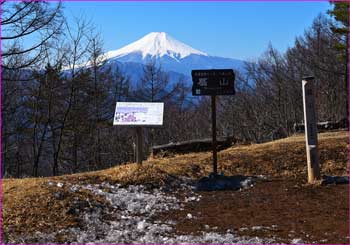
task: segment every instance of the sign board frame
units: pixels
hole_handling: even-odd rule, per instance
[[[235,83],[234,85],[235,78],[235,74],[233,69],[211,69],[209,70],[192,70],[191,74],[193,83],[192,90],[192,96],[215,95],[235,95]]]
[[[136,161],[138,164],[142,164],[143,158],[143,141],[144,143],[143,128],[146,127],[159,127],[163,126],[164,114],[164,102],[116,102],[116,106],[114,115],[113,120],[113,125],[118,126],[126,126],[135,128],[135,136],[136,140],[135,145]],[[157,117],[153,120],[152,116]]]
[[[116,102],[116,106],[113,121],[113,125],[119,126],[140,127],[159,127],[163,126],[164,116],[164,102]],[[153,120],[152,117],[157,117]],[[156,115],[158,113],[161,115]]]

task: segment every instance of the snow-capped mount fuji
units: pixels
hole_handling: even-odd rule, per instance
[[[235,59],[218,57],[209,55],[177,40],[165,32],[151,32],[140,39],[132,43],[117,50],[107,52],[104,56],[109,64],[117,64],[121,69],[135,80],[143,73],[140,65],[146,64],[153,60],[155,60],[157,64],[161,65],[162,69],[174,75],[175,79],[182,75],[190,79],[191,75],[191,70],[196,69],[228,69],[243,70],[244,61]]]
[[[191,47],[175,39],[168,34],[164,32],[151,32],[142,38],[120,49],[113,51],[111,51],[106,54],[107,58],[121,58],[132,54],[141,55],[142,59],[149,57],[156,58],[160,58],[166,56],[177,60],[194,54],[198,55],[209,56],[205,53]]]

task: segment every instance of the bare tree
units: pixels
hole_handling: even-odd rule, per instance
[[[60,34],[63,21],[62,10],[62,3],[60,2],[53,6],[50,3],[34,1],[18,2],[2,1],[1,4],[2,10],[1,21],[2,33],[1,37],[2,45],[2,56],[3,60],[2,67],[4,69],[16,69],[28,67],[38,63],[43,57],[46,45],[50,40]],[[8,62],[15,56],[26,54],[26,58],[19,63]]]
[[[55,125],[50,127],[52,131],[52,145],[54,154],[53,161],[53,173],[55,176],[58,172],[58,165],[62,152],[62,147],[65,136],[69,130],[73,136],[73,155],[74,169],[78,169],[78,143],[77,128],[78,118],[70,115],[76,110],[77,99],[77,95],[79,87],[79,77],[83,71],[82,67],[77,65],[86,63],[87,61],[86,54],[87,56],[87,48],[89,44],[89,41],[86,35],[90,29],[90,25],[85,20],[77,19],[76,18],[75,25],[69,24],[66,22],[65,26],[66,30],[65,35],[65,56],[63,65],[65,65],[67,70],[64,74],[66,82],[65,89],[63,93],[64,101],[61,105],[60,117],[56,121]],[[73,118],[70,123],[68,119]],[[71,122],[72,126],[67,127]]]
[[[62,4],[58,3],[55,5],[47,3],[31,1],[27,2],[21,2],[1,1],[2,14],[1,15],[1,24],[2,62],[1,66],[2,70],[2,78],[3,90],[2,88],[3,100],[2,113],[4,121],[2,129],[2,137],[5,143],[4,155],[13,151],[8,151],[12,144],[16,142],[20,144],[23,139],[22,134],[25,124],[25,118],[20,119],[15,115],[23,113],[23,107],[26,96],[26,92],[24,88],[32,82],[32,74],[29,68],[38,68],[45,55],[49,43],[59,36],[63,21],[62,10]],[[16,159],[21,158],[21,148],[17,146],[10,149],[16,149]],[[17,175],[19,175],[19,164],[17,164]],[[5,125],[12,125],[10,128]],[[4,166],[9,163],[5,162]]]

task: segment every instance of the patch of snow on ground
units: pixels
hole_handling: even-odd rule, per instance
[[[174,238],[170,238],[164,241],[167,243],[173,244],[176,243],[182,243],[187,244],[189,243],[194,244],[192,243],[201,244],[230,244],[234,243],[245,244],[261,244],[271,243],[275,242],[271,239],[262,239],[257,237],[251,238],[247,238],[236,236],[237,235],[231,233],[221,234],[213,232],[205,233],[207,232],[202,232],[202,235],[195,236],[189,235],[183,235],[177,236]]]
[[[291,244],[303,244],[304,242],[302,239],[298,238],[294,239],[291,241]]]
[[[254,231],[261,230],[264,228],[261,226],[254,226],[250,228]]]
[[[242,187],[242,188],[247,189],[245,188],[253,187],[254,181],[252,177],[248,177],[248,178],[244,180],[241,182],[240,183]]]
[[[110,203],[110,207],[99,205],[87,210],[84,209],[76,210],[76,214],[81,218],[81,228],[71,228],[67,230],[62,230],[52,234],[45,234],[35,237],[35,242],[44,243],[52,242],[55,236],[63,233],[68,234],[67,243],[91,244],[110,243],[131,243],[135,244],[146,243],[170,244],[187,243],[261,243],[271,243],[276,242],[272,239],[263,239],[256,237],[250,238],[237,236],[234,231],[228,230],[225,234],[209,231],[209,226],[199,235],[178,235],[174,234],[174,228],[175,222],[171,220],[164,222],[156,220],[156,215],[161,212],[173,209],[180,209],[188,202],[195,202],[199,201],[201,197],[198,193],[194,192],[191,185],[183,186],[181,192],[186,193],[186,197],[182,201],[175,196],[173,191],[167,193],[159,189],[154,189],[150,190],[141,185],[135,186],[132,185],[125,188],[118,185],[111,185],[107,183],[103,183],[99,185],[87,185],[83,186],[75,185],[70,186],[69,191],[76,192],[83,189],[89,190],[96,195],[104,196]],[[188,214],[186,218],[193,219],[193,214]],[[215,230],[214,227],[210,230]]]
[[[57,187],[62,188],[63,187],[63,183],[57,183]]]
[[[200,235],[195,236],[191,235],[177,235],[173,234],[173,221],[163,223],[150,219],[158,213],[164,211],[181,208],[181,201],[174,196],[163,192],[157,189],[148,192],[143,186],[130,186],[126,188],[122,188],[103,184],[103,186],[88,186],[84,187],[99,195],[105,196],[110,202],[112,207],[117,211],[119,218],[108,224],[99,218],[100,214],[86,214],[84,221],[89,224],[87,231],[80,231],[76,241],[79,243],[264,243],[272,243],[273,239],[247,238],[238,237],[234,233],[228,232],[225,234],[221,234],[214,232],[204,232]],[[190,187],[186,190],[190,193],[183,202],[194,202],[199,201],[201,196],[193,192]],[[188,214],[186,218],[193,218],[192,214]],[[102,189],[109,189],[109,192],[100,191]],[[98,230],[105,230],[103,235]]]

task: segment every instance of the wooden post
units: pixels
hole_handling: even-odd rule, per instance
[[[302,81],[303,100],[304,114],[305,135],[306,139],[307,164],[308,176],[308,182],[312,184],[315,180],[320,179],[319,159],[317,146],[318,142],[317,135],[317,125],[315,105],[314,79],[314,77],[305,77]]]
[[[143,128],[141,127],[136,127],[136,161],[138,164],[142,164],[143,156]]]
[[[212,141],[213,159],[213,172],[215,176],[217,173],[217,150],[216,133],[216,97],[217,96],[213,95],[211,97],[212,116]]]
[[[136,134],[136,130],[135,133],[135,138],[133,142],[133,151],[132,160],[131,158],[132,162],[136,162],[136,154],[137,156],[136,149],[136,136],[137,138]]]

